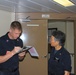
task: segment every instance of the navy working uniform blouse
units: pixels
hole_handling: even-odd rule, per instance
[[[23,43],[21,39],[19,38],[18,38],[14,40],[13,40],[8,37],[8,32],[7,34],[1,37],[0,38],[0,56],[4,55],[8,52],[6,51],[12,51],[16,45],[17,46],[22,47],[23,45]],[[0,69],[13,69],[19,67],[19,58],[17,53],[16,55],[15,55],[9,59],[5,62],[4,63],[0,63]]]
[[[52,48],[50,55],[50,58],[48,64],[48,70],[49,72],[48,71],[49,75],[64,75],[64,71],[68,71],[71,72],[71,58],[69,53],[63,46],[60,50],[56,51],[55,48]]]

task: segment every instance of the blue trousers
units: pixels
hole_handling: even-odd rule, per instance
[[[20,75],[19,72],[19,70],[18,70],[14,72],[10,72],[0,71],[0,75]]]

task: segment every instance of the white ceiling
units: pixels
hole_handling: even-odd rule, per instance
[[[54,2],[52,1],[54,0],[0,0],[0,10],[3,10],[13,12],[49,12],[62,13],[76,13],[76,0],[71,0],[75,5],[74,6],[66,7],[60,5]]]

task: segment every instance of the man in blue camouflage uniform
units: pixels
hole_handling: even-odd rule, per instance
[[[11,23],[9,32],[8,32],[4,35],[1,37],[0,38],[0,75],[19,75],[19,60],[23,60],[25,56],[25,52],[19,53],[18,55],[18,51],[22,48],[20,47],[23,47],[23,43],[21,39],[19,38],[22,32],[22,28],[20,23],[17,21],[15,21]]]

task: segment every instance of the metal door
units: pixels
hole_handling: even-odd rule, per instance
[[[21,25],[22,23],[23,32],[21,36],[22,40],[23,40],[24,46],[31,46],[35,47],[35,48],[37,51],[39,55],[39,58],[37,58],[31,57],[29,53],[27,53],[25,58],[23,62],[20,63],[20,71],[21,75],[48,75],[48,65],[47,67],[48,63],[48,60],[46,56],[48,52],[48,48],[47,35],[47,20],[33,20],[30,22],[22,22]]]

